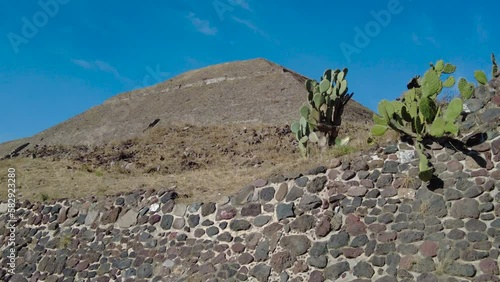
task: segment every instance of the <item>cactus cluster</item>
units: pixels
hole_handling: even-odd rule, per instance
[[[308,93],[308,104],[300,107],[300,120],[295,122],[291,126],[292,132],[296,135],[302,155],[306,157],[310,154],[309,142],[316,143],[321,147],[333,145],[341,143],[345,143],[347,139],[341,140],[337,139],[340,125],[341,125],[341,117],[344,107],[354,94],[348,94],[348,86],[346,78],[348,71],[345,67],[342,71],[338,69],[335,70],[327,69],[324,73],[319,82],[309,79],[305,82],[305,86]]]
[[[461,94],[461,98],[455,98],[444,108],[435,101],[444,87],[449,88],[455,86],[455,79],[451,74],[455,72],[456,67],[448,63],[445,64],[443,60],[439,60],[436,64],[432,64],[423,77],[415,77],[408,86],[408,90],[404,95],[402,101],[391,101],[383,100],[379,103],[378,108],[379,115],[375,114],[374,119],[375,124],[372,128],[371,133],[375,136],[381,136],[390,128],[405,136],[413,138],[417,141],[416,148],[420,157],[419,170],[420,168],[419,178],[424,181],[428,181],[432,178],[434,171],[430,164],[429,160],[424,152],[424,147],[422,141],[427,138],[437,138],[445,136],[445,135],[455,137],[459,135],[459,127],[457,123],[463,109],[463,100],[468,99],[474,94],[474,84],[468,82],[463,78],[459,80],[458,85]],[[482,74],[478,73],[475,78],[484,82]],[[442,75],[449,75],[445,80],[440,79]]]

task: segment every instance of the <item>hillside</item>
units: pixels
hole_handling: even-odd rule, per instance
[[[0,144],[0,156],[5,156],[22,144],[31,143],[26,149],[33,148],[34,144],[43,145],[100,145],[114,141],[118,141],[141,136],[146,128],[158,118],[157,126],[163,126],[189,124],[193,125],[252,124],[285,125],[297,118],[298,109],[305,101],[304,83],[307,78],[283,67],[263,59],[248,60],[221,64],[187,72],[155,86],[120,94],[85,112],[29,138]],[[344,115],[344,121],[371,121],[372,112],[352,99],[347,106]]]

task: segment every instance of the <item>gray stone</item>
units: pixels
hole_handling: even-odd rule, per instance
[[[253,277],[254,277],[260,282],[267,282],[271,272],[271,267],[265,264],[258,264],[251,269],[249,274]]]
[[[216,210],[216,204],[212,202],[208,202],[210,203],[206,203],[201,206],[201,215],[205,217],[211,214],[213,214]]]
[[[337,279],[345,272],[349,271],[350,269],[349,263],[345,261],[344,262],[340,262],[330,266],[326,267],[324,270],[325,277],[327,277],[330,279]]]
[[[137,217],[138,213],[137,210],[133,209],[128,210],[123,216],[118,219],[116,223],[119,228],[129,228],[134,225],[137,221]]]
[[[359,261],[354,267],[353,270],[354,270],[353,274],[358,277],[370,278],[373,277],[374,273],[375,273],[372,266],[368,263],[363,261]]]
[[[203,204],[204,203],[194,203],[190,204],[187,208],[188,212],[192,213],[196,213],[200,208]]]
[[[479,216],[479,204],[476,200],[467,198],[464,198],[453,203],[450,210],[450,215],[455,218],[459,219],[470,218],[476,218],[476,220]]]
[[[484,105],[483,101],[479,99],[472,98],[470,99],[465,100],[463,104],[464,110],[467,113],[473,113],[481,109]]]
[[[299,198],[304,194],[304,190],[294,186],[288,193],[285,199],[285,201],[290,202],[295,200]]]
[[[90,210],[87,214],[85,221],[85,225],[89,226],[93,224],[96,220],[99,214],[99,212],[95,210]]]
[[[276,201],[281,202],[285,197],[288,193],[288,185],[286,183],[282,183],[279,187],[277,193],[276,191],[275,199]]]
[[[487,227],[487,225],[483,222],[477,219],[470,219],[465,223],[465,227],[467,231],[485,231]]]
[[[269,251],[269,241],[267,240],[266,240],[259,242],[259,243],[256,247],[254,255],[255,261],[259,262],[264,261],[265,261],[268,259]]]
[[[260,192],[260,199],[266,202],[271,201],[273,198],[275,194],[275,189],[272,187],[265,187],[267,188],[263,188]]]
[[[293,217],[295,216],[294,209],[294,202],[286,204],[282,203],[281,203],[277,205],[276,212],[277,220],[279,221],[286,218]]]
[[[173,209],[172,212],[172,214],[179,217],[183,217],[185,214],[187,209],[187,205],[185,204],[176,204]]]
[[[160,225],[164,230],[167,230],[171,228],[173,223],[174,217],[172,215],[166,214],[168,215],[163,215],[162,218]]]
[[[112,266],[121,270],[122,270],[126,269],[130,267],[132,263],[132,260],[129,258],[119,258],[121,259],[117,259],[113,260],[112,265]]]
[[[398,146],[393,144],[389,144],[391,145],[387,145],[384,149],[384,154],[393,154],[397,152],[398,150]]]
[[[324,187],[328,180],[326,176],[320,176],[322,177],[317,177],[315,178],[307,184],[307,191],[311,193],[316,193],[321,192],[324,188]]]
[[[153,269],[152,265],[148,263],[144,263],[137,268],[137,277],[140,278],[149,278],[151,277],[153,273]]]
[[[481,116],[481,121],[484,123],[488,123],[500,118],[500,108],[489,108],[491,109],[487,109]]]
[[[306,194],[308,195],[303,196],[299,202],[299,208],[303,210],[304,211],[309,211],[315,208],[317,208],[321,206],[322,202],[322,200],[318,197],[314,195]]]
[[[457,200],[463,198],[463,196],[462,192],[458,191],[459,190],[448,188],[450,189],[445,189],[444,194],[445,200],[448,201]]]
[[[161,195],[160,201],[165,204],[166,203],[170,200],[173,200],[177,198],[178,196],[178,194],[174,191],[167,191],[162,197]]]
[[[312,246],[309,251],[309,255],[313,257],[318,257],[324,255],[328,252],[327,246],[327,242],[315,242]]]
[[[253,185],[249,185],[240,190],[234,198],[232,198],[233,205],[238,206],[248,202],[251,198],[254,192],[255,192],[255,188]]]
[[[326,256],[322,255],[323,256],[313,257],[309,257],[306,262],[307,262],[308,265],[321,269],[325,268],[327,266],[328,262],[328,260]]]
[[[193,214],[189,215],[188,219],[188,223],[189,227],[194,228],[192,227],[196,227],[199,223],[200,219],[200,216],[197,214]]]
[[[308,182],[309,181],[307,177],[304,176],[296,179],[295,180],[295,184],[300,187],[306,187],[306,186]]]
[[[455,262],[453,262],[443,271],[447,274],[452,275],[450,276],[469,277],[474,277],[476,273],[476,269],[473,265],[469,264],[463,264]]]
[[[311,215],[302,215],[295,219],[290,225],[290,227],[294,230],[296,230],[303,233],[311,229],[315,226],[315,217]]]
[[[355,248],[364,246],[369,240],[367,235],[363,234],[361,235],[359,235],[354,238],[351,243],[350,246]]]
[[[223,233],[217,236],[217,240],[225,242],[231,242],[233,239],[232,235],[230,233],[226,232]]]
[[[398,169],[399,163],[395,161],[386,161],[384,164],[382,171],[382,173],[389,173],[394,174],[398,172]]]
[[[343,247],[348,245],[349,240],[350,236],[349,235],[346,231],[342,231],[337,234],[335,234],[331,235],[329,240],[328,241],[327,245],[329,249],[335,249]]]
[[[398,239],[402,241],[404,243],[410,243],[422,240],[424,236],[424,232],[419,231],[415,231],[411,230],[413,231],[403,231],[398,234]]]
[[[396,154],[400,163],[403,164],[409,163],[415,159],[415,150],[403,150],[396,152]]]
[[[253,224],[257,227],[261,227],[268,223],[272,218],[271,216],[263,215],[256,217],[253,222]]]
[[[250,216],[254,217],[260,215],[261,213],[261,204],[257,203],[250,203],[246,205],[241,209],[241,215],[244,216]]]
[[[230,222],[229,226],[232,231],[242,231],[247,230],[251,228],[251,224],[246,220],[243,220],[235,219]]]
[[[185,225],[185,219],[183,218],[176,218],[173,223],[173,228],[178,230],[182,229]]]
[[[280,242],[281,247],[291,252],[293,256],[297,256],[305,254],[309,249],[311,245],[311,243],[309,239],[304,235],[289,235],[291,236],[286,236],[281,239]]]
[[[426,257],[424,258],[418,259],[414,265],[413,265],[411,270],[416,272],[423,273],[428,273],[433,272],[436,268],[435,264],[432,258],[428,257]]]
[[[363,196],[367,193],[368,189],[362,186],[354,186],[348,189],[350,190],[347,191],[347,195],[353,197],[358,197]]]
[[[212,236],[218,235],[219,231],[218,227],[214,226],[213,226],[206,228],[206,234],[211,237]]]

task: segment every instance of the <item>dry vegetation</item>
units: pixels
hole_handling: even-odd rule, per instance
[[[174,187],[179,194],[185,195],[188,201],[200,201],[215,200],[222,195],[230,195],[258,178],[268,178],[274,175],[302,172],[319,165],[327,166],[332,158],[348,155],[353,152],[368,148],[365,141],[368,135],[370,126],[368,122],[362,124],[346,122],[341,136],[350,136],[352,141],[346,146],[327,149],[323,152],[315,151],[310,159],[301,158],[296,145],[294,137],[287,126],[255,125],[195,126],[182,126],[167,128],[152,128],[140,138],[107,144],[99,147],[77,146],[44,146],[28,150],[17,158],[0,161],[0,171],[6,171],[8,167],[15,167],[17,171],[18,197],[34,201],[51,199],[109,195],[141,188],[146,189],[152,188],[157,189]],[[1,175],[0,184],[5,187],[6,175]],[[5,189],[0,192],[0,199],[6,199]]]

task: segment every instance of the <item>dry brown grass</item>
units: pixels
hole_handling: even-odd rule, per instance
[[[271,126],[259,124],[248,126],[236,125],[213,127],[181,126],[169,128],[155,128],[141,138],[120,142],[115,142],[102,147],[91,148],[73,147],[59,147],[53,150],[49,147],[44,150],[27,152],[26,155],[33,153],[40,157],[35,158],[21,157],[0,161],[0,171],[6,171],[10,167],[16,167],[18,186],[18,198],[36,201],[51,199],[111,195],[120,192],[153,188],[157,189],[174,187],[179,194],[187,196],[186,201],[215,201],[222,195],[230,195],[259,178],[266,179],[274,175],[303,172],[320,165],[328,165],[331,159],[343,156],[367,148],[366,141],[369,131],[369,125],[345,122],[345,129],[341,136],[351,136],[351,141],[347,146],[330,148],[320,152],[314,149],[311,159],[302,159],[294,143],[294,136],[283,127]],[[6,182],[6,175],[0,175],[0,182],[3,187]],[[4,188],[0,193],[0,199],[6,199],[6,192]],[[134,168],[124,168],[127,163],[134,163]]]

